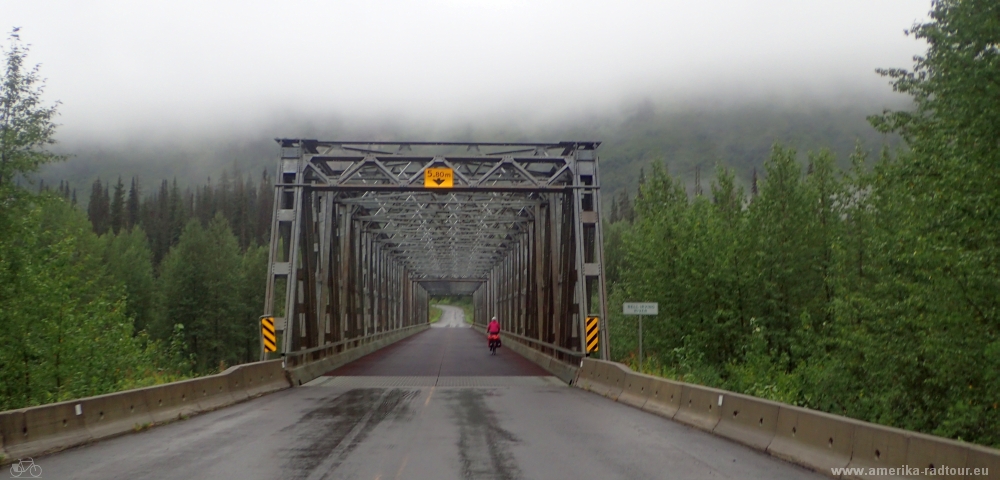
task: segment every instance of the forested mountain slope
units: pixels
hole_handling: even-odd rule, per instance
[[[709,106],[690,104],[683,106],[658,106],[648,100],[617,113],[603,113],[536,126],[523,125],[513,120],[476,128],[445,127],[435,131],[395,123],[361,125],[349,128],[336,122],[327,128],[317,124],[304,125],[296,136],[374,140],[523,141],[601,140],[602,184],[607,199],[626,187],[634,194],[641,169],[654,160],[665,161],[672,173],[693,184],[697,165],[705,179],[717,164],[733,169],[739,182],[748,186],[754,168],[760,170],[775,141],[806,151],[827,147],[837,154],[841,166],[847,166],[847,156],[859,140],[870,151],[876,151],[884,144],[899,144],[896,136],[880,134],[867,123],[866,116],[880,113],[884,105],[901,103],[887,95],[884,99],[858,98],[839,104],[819,99],[779,104],[760,102]],[[171,139],[140,136],[120,143],[96,138],[59,145],[72,155],[71,161],[53,164],[40,177],[50,185],[67,179],[78,192],[82,204],[87,202],[85,193],[96,178],[105,183],[136,176],[148,192],[163,180],[177,179],[182,189],[219,181],[223,170],[237,168],[260,179],[263,169],[274,169],[277,147],[272,138],[289,129],[277,126],[273,131],[210,134],[197,138],[175,137]]]

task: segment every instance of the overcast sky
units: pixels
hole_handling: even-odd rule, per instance
[[[916,22],[926,21],[930,0],[558,1],[366,1],[362,2],[84,1],[3,0],[0,4],[0,28],[21,27],[20,38],[31,45],[30,63],[41,63],[48,100],[61,100],[61,137],[95,136],[120,137],[154,131],[183,133],[201,130],[258,130],[279,120],[320,118],[332,116],[395,117],[436,122],[463,121],[520,115],[541,120],[611,110],[649,98],[660,105],[689,101],[864,97],[891,89],[873,70],[879,67],[911,67],[913,55],[922,53],[925,45],[902,33]]]

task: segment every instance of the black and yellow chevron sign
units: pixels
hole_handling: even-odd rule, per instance
[[[265,317],[261,319],[262,338],[265,352],[276,352],[276,336],[273,317]]]
[[[590,353],[598,349],[599,339],[599,317],[586,317],[586,339],[587,353]]]

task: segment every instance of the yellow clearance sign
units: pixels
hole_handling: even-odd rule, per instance
[[[450,168],[427,168],[425,171],[425,180],[424,182],[425,188],[453,188],[453,170]]]

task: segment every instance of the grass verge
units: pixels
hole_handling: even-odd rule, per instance
[[[443,313],[443,309],[439,308],[435,303],[430,305],[429,315],[430,319],[429,318],[429,323],[435,323],[440,320]]]

